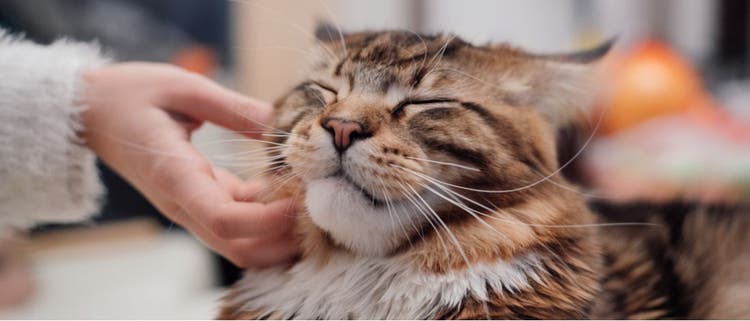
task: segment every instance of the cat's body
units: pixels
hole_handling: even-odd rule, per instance
[[[323,57],[308,79],[277,103],[275,161],[283,164],[277,174],[287,182],[288,195],[304,195],[306,212],[296,222],[304,255],[291,266],[249,272],[227,296],[220,318],[297,318],[308,319],[385,318],[408,319],[441,318],[547,318],[715,316],[715,309],[684,307],[688,301],[664,294],[674,289],[695,300],[705,300],[692,283],[678,283],[690,273],[706,274],[713,265],[702,262],[686,269],[705,248],[681,245],[701,242],[701,238],[672,243],[673,231],[648,225],[602,228],[595,224],[606,221],[592,213],[582,197],[560,177],[555,144],[555,129],[574,120],[584,97],[589,65],[550,57],[534,56],[506,46],[475,47],[453,37],[428,37],[406,32],[359,33],[324,40]],[[733,243],[732,251],[705,253],[740,260],[750,247],[739,226],[746,217],[737,213],[736,226],[715,229]],[[693,234],[692,226],[707,220],[697,214],[682,220],[684,236]],[[661,259],[683,250],[693,259]],[[713,288],[724,281],[707,281]],[[737,276],[736,267],[725,272]],[[739,291],[748,283],[737,282]]]
[[[595,315],[610,318],[635,318],[644,319],[665,318],[704,319],[745,319],[750,317],[750,208],[746,205],[706,205],[677,202],[665,204],[610,204],[599,202],[591,206],[609,222],[638,222],[655,224],[655,228],[613,227],[600,227],[599,238],[603,244],[605,264],[602,273],[602,293]]]

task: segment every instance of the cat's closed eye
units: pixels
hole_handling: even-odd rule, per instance
[[[336,102],[338,98],[338,91],[334,87],[318,81],[310,81],[307,85],[307,89],[312,90],[316,92],[317,99],[325,105],[328,105]]]
[[[391,114],[395,117],[399,117],[406,114],[411,115],[419,113],[419,112],[434,108],[442,108],[447,107],[458,102],[457,100],[449,98],[410,98],[402,101],[392,109]]]

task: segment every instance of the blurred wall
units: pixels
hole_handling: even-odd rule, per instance
[[[378,28],[414,28],[413,9],[418,1],[385,0],[381,1],[351,0],[327,0],[305,1],[281,0],[247,0],[233,2],[235,51],[238,87],[241,91],[266,100],[275,99],[302,77],[312,53],[310,51],[316,41],[313,34],[316,24],[322,20],[340,26],[345,30],[357,30]]]
[[[535,0],[514,1],[478,0],[455,1],[449,0],[434,0],[427,3],[424,30],[430,32],[453,32],[469,41],[480,42],[495,40],[507,41],[536,51],[554,51],[567,50],[571,48],[574,31],[574,13],[573,0],[561,0],[557,1]]]
[[[367,29],[406,28],[421,32],[452,32],[472,42],[505,41],[539,52],[561,52],[574,50],[617,35],[621,45],[646,37],[657,37],[668,40],[695,62],[707,59],[714,45],[714,30],[717,2],[712,0],[560,0],[556,1],[538,0],[387,0],[379,1],[357,0],[321,0],[303,1],[281,0],[243,0],[233,2],[234,19],[234,50],[237,61],[238,81],[240,90],[264,99],[275,99],[302,76],[314,40],[312,34],[316,21],[328,21],[350,31]]]

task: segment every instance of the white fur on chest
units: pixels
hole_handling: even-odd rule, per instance
[[[386,259],[353,257],[347,254],[336,254],[327,265],[320,267],[310,262],[303,261],[288,270],[270,269],[259,271],[250,271],[238,285],[240,295],[234,298],[230,304],[240,306],[245,310],[266,313],[278,312],[281,318],[312,319],[320,318],[325,319],[425,319],[435,314],[438,309],[457,307],[467,295],[480,300],[487,300],[491,292],[512,292],[529,287],[529,279],[538,280],[539,264],[536,256],[530,255],[507,262],[501,261],[490,264],[477,264],[467,270],[445,274],[435,274],[417,271],[404,260],[397,258]]]

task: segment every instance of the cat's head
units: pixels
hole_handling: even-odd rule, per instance
[[[284,173],[298,178],[305,195],[305,204],[311,220],[334,244],[361,255],[386,255],[398,250],[430,229],[444,229],[444,224],[491,214],[492,210],[516,206],[531,197],[539,197],[540,180],[558,169],[555,147],[555,128],[579,117],[588,95],[586,84],[591,74],[589,64],[571,59],[533,55],[506,45],[475,46],[450,35],[428,36],[405,31],[366,32],[343,35],[320,31],[320,57],[304,80],[276,103],[275,127],[290,134],[277,138],[279,160],[285,164]]]

